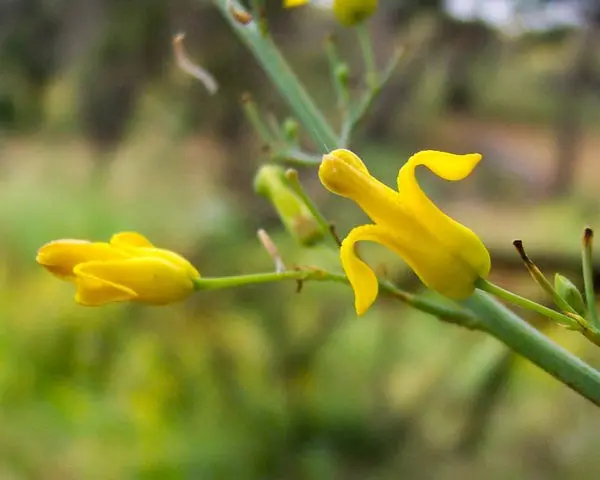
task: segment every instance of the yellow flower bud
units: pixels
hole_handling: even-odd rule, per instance
[[[332,10],[337,20],[344,26],[354,26],[364,21],[374,13],[378,5],[378,0],[289,0],[284,0],[283,4],[284,8],[292,8],[305,5],[310,3],[316,6],[321,6]]]
[[[75,300],[82,305],[95,306],[122,301],[134,301],[156,305],[172,303],[184,298],[194,290],[194,280],[200,277],[199,273],[186,259],[174,252],[156,248],[142,235],[132,232],[123,232],[113,236],[109,243],[78,240],[59,240],[48,243],[40,248],[36,260],[50,272],[61,279],[74,282],[77,288]]]
[[[334,0],[333,5],[333,11],[336,18],[342,25],[349,26],[353,26],[362,22],[372,15],[378,7],[378,0]]]

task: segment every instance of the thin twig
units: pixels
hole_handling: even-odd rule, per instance
[[[208,71],[191,61],[185,50],[183,45],[184,33],[180,33],[175,35],[172,41],[173,49],[176,61],[179,68],[200,81],[211,95],[216,94],[219,88],[217,83],[213,76]]]

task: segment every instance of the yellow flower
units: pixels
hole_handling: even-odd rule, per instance
[[[426,286],[452,299],[464,299],[473,292],[475,280],[487,276],[491,267],[489,253],[479,238],[470,230],[447,216],[434,205],[421,189],[415,177],[415,168],[423,164],[440,177],[453,181],[460,180],[469,175],[482,157],[478,154],[457,155],[435,151],[422,151],[412,156],[400,170],[397,181],[398,191],[393,190],[373,177],[358,156],[347,150],[339,149],[325,155],[319,169],[319,177],[324,186],[332,192],[355,201],[375,223],[354,228],[343,241],[340,252],[342,265],[355,293],[355,305],[358,315],[363,314],[375,300],[378,292],[378,281],[372,269],[357,256],[354,250],[355,243],[364,240],[379,243],[401,256],[420,278]]]
[[[157,305],[172,303],[184,298],[194,290],[194,280],[200,277],[199,272],[184,258],[172,251],[156,248],[142,235],[132,232],[114,234],[109,243],[66,239],[50,242],[39,249],[36,260],[50,272],[61,279],[74,282],[77,288],[75,300],[82,305],[96,306],[112,302],[127,301],[134,301]]]
[[[374,13],[378,5],[378,0],[289,0],[284,0],[284,8],[292,8],[308,4],[312,4],[323,7],[328,8],[332,10],[336,18],[342,25],[349,26],[353,26],[364,21]]]

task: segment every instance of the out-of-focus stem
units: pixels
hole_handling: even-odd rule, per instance
[[[584,281],[585,294],[589,319],[590,322],[594,330],[598,331],[600,328],[597,311],[595,297],[593,276],[592,253],[592,248],[593,232],[591,228],[586,228],[584,234],[582,248],[582,265]]]
[[[262,32],[258,22],[253,20],[246,24],[239,23],[231,12],[232,8],[241,12],[246,11],[236,0],[213,0],[213,2],[238,36],[246,45],[264,69],[272,83],[276,86],[295,114],[319,148],[328,151],[336,148],[338,143],[337,136],[305,89],[281,54],[269,35]]]

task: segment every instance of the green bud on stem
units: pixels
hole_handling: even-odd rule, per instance
[[[287,231],[302,245],[311,246],[323,240],[327,233],[302,199],[294,190],[285,176],[285,169],[275,165],[262,165],[254,178],[254,189],[260,195],[266,198],[272,203]]]

